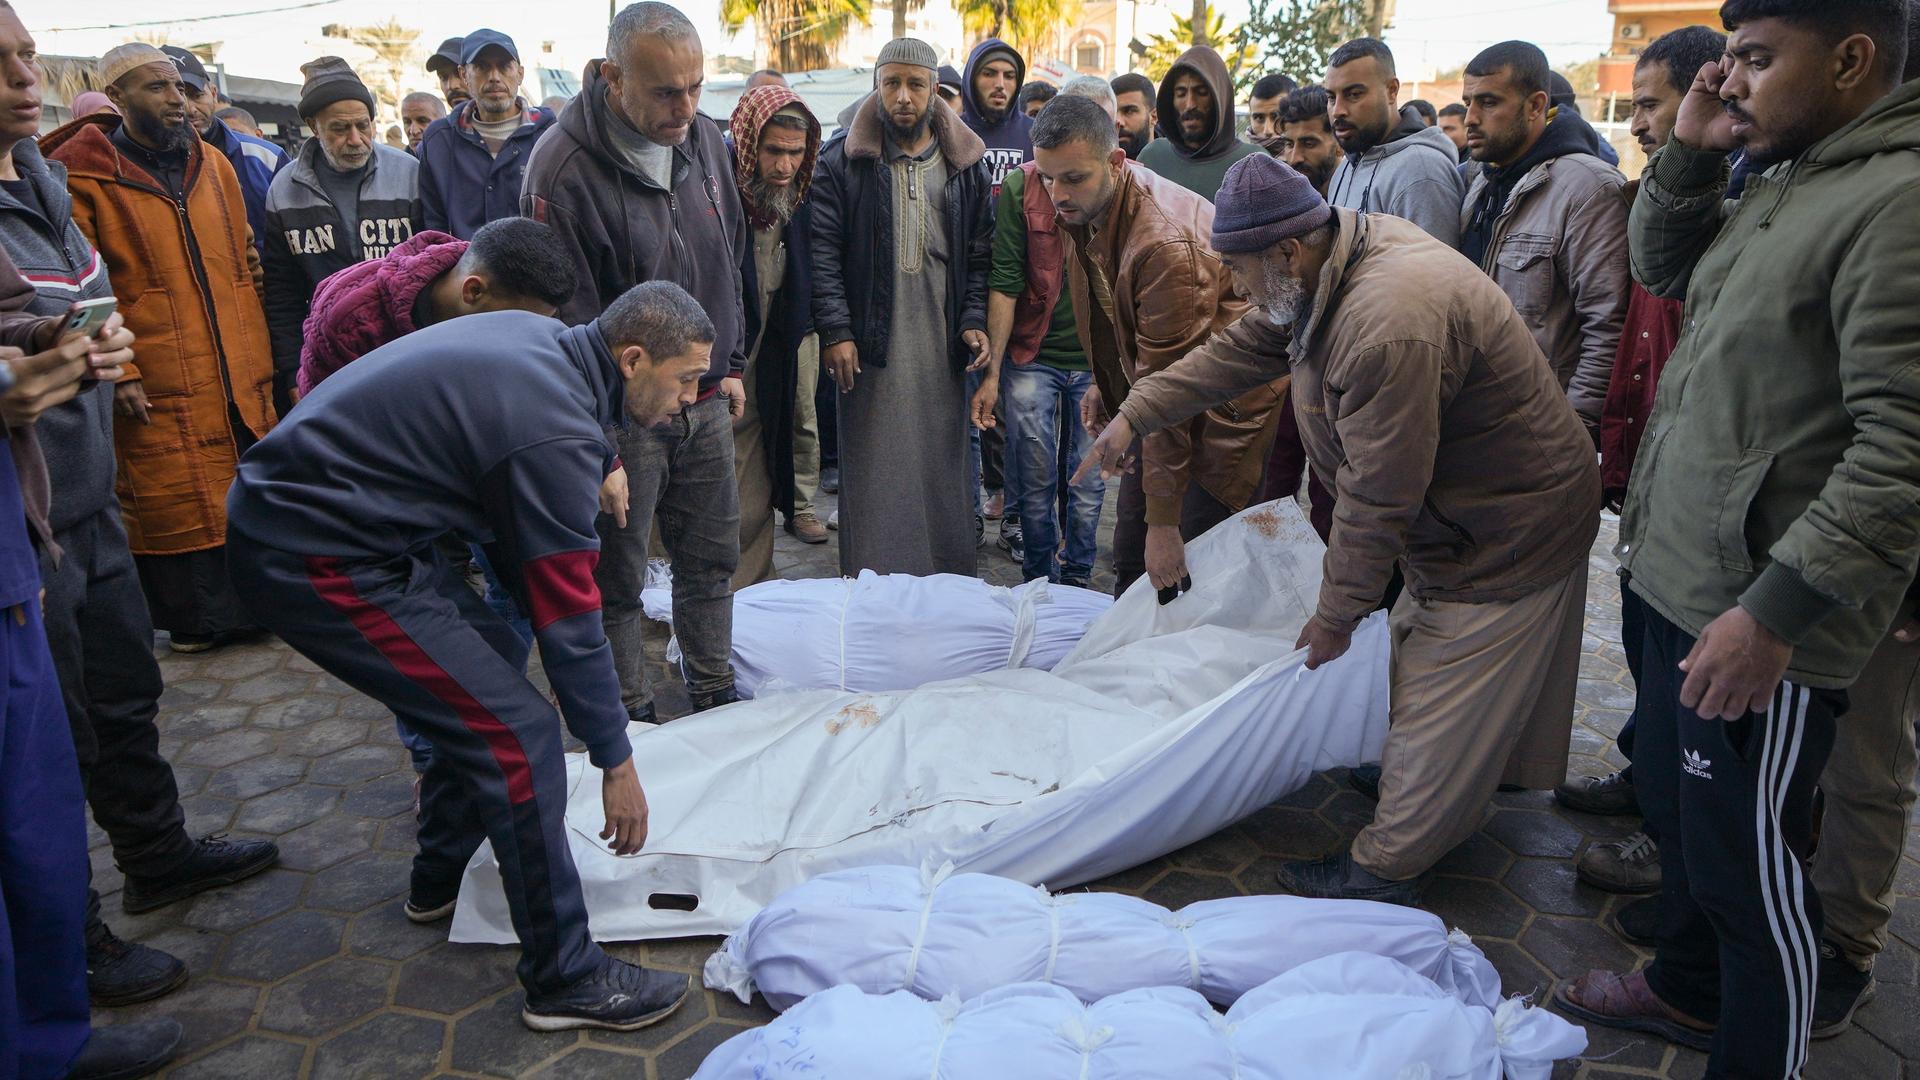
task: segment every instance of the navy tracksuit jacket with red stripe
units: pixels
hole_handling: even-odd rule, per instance
[[[597,767],[610,768],[630,758],[627,722],[594,578],[599,485],[612,455],[603,431],[621,418],[624,384],[596,323],[577,327],[518,311],[478,314],[427,327],[373,351],[321,384],[242,460],[228,498],[230,573],[261,623],[341,680],[381,701],[434,744],[434,763],[425,776],[415,894],[449,894],[481,837],[492,840],[523,949],[520,976],[529,989],[548,990],[590,973],[599,963],[563,829],[567,780],[554,708],[524,675],[527,647],[437,555],[433,540],[451,531],[485,543],[494,566],[530,619],[561,712]]]

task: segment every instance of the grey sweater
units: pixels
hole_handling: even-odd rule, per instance
[[[60,314],[75,300],[112,296],[106,266],[73,222],[64,164],[45,161],[33,140],[22,140],[11,153],[18,176],[32,184],[42,211],[25,205],[0,189],[0,243],[37,293],[27,310],[37,316]],[[51,482],[50,525],[56,534],[116,504],[112,385],[101,383],[44,414],[36,423]]]

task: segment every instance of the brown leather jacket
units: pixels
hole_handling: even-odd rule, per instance
[[[1313,471],[1337,493],[1318,616],[1333,628],[1349,631],[1379,604],[1395,560],[1403,558],[1409,590],[1418,598],[1450,602],[1508,602],[1557,582],[1585,563],[1597,531],[1601,489],[1592,444],[1530,332],[1501,289],[1455,251],[1402,219],[1335,208],[1338,231],[1305,326],[1292,338],[1261,311],[1251,312],[1178,364],[1136,384],[1120,411],[1139,432],[1155,431],[1291,367],[1294,407]]]
[[[1069,287],[1076,313],[1082,348],[1090,359],[1105,409],[1111,415],[1137,379],[1168,367],[1249,310],[1233,290],[1231,276],[1208,246],[1214,209],[1209,201],[1133,162],[1127,163],[1105,222],[1093,227],[1063,226]],[[1187,484],[1194,483],[1235,511],[1249,504],[1260,482],[1279,416],[1277,406],[1288,382],[1285,374],[1183,423],[1168,425],[1145,440],[1141,462],[1148,525],[1177,525]],[[1091,289],[1089,263],[1110,287],[1113,313],[1109,322]],[[1096,324],[1113,332],[1095,339]]]

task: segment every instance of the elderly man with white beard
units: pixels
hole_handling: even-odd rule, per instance
[[[1312,471],[1336,496],[1319,606],[1299,638],[1310,670],[1341,657],[1356,626],[1379,605],[1397,560],[1408,585],[1391,612],[1391,717],[1376,815],[1347,852],[1282,865],[1281,886],[1301,895],[1413,903],[1436,861],[1474,831],[1497,784],[1550,788],[1565,776],[1591,542],[1596,535],[1600,490],[1592,445],[1528,329],[1504,293],[1451,248],[1401,218],[1328,207],[1304,175],[1262,154],[1234,163],[1219,192],[1211,239],[1244,293],[1259,305],[1175,364],[1136,383],[1087,458],[1112,471],[1135,441],[1291,370],[1292,402]]]

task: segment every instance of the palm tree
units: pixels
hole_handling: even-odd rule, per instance
[[[1082,0],[957,0],[956,6],[964,27],[972,35],[1005,39],[1030,60],[1036,58],[1054,44],[1060,28],[1076,21]]]
[[[1154,35],[1147,43],[1147,51],[1143,59],[1143,72],[1158,83],[1181,54],[1196,43],[1209,43],[1225,60],[1230,77],[1237,86],[1253,73],[1258,53],[1257,45],[1249,40],[1244,27],[1227,28],[1223,18],[1209,2],[1204,9],[1205,33],[1196,36],[1189,18],[1176,17],[1172,34]]]
[[[767,66],[786,72],[819,70],[831,66],[834,50],[856,20],[864,26],[870,19],[870,0],[723,0],[721,14],[724,27],[729,33],[737,31],[750,17],[755,21],[757,34],[765,51]]]
[[[907,36],[907,14],[909,10],[917,10],[925,6],[926,0],[892,0],[892,35],[895,39]]]
[[[404,75],[416,67],[420,59],[417,43],[421,31],[403,26],[391,16],[384,23],[364,26],[344,26],[332,23],[322,28],[326,37],[344,39],[372,53],[372,62],[381,77],[365,80],[379,102],[390,107],[396,116],[404,93]]]

